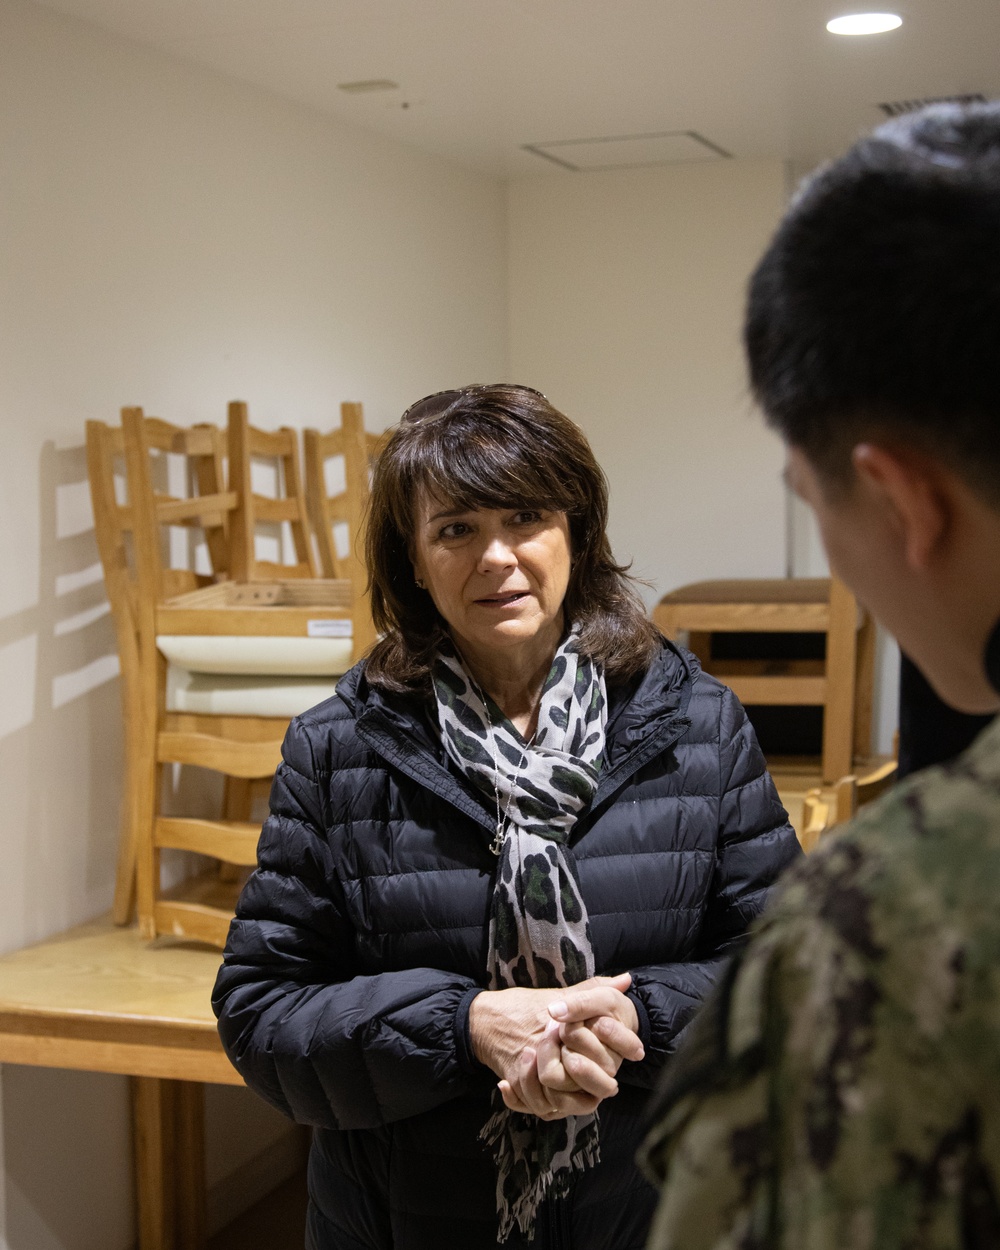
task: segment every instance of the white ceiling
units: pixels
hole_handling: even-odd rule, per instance
[[[737,157],[779,157],[804,166],[842,150],[856,134],[881,120],[878,102],[969,93],[1000,96],[1000,0],[888,0],[868,6],[833,0],[44,0],[49,7],[304,103],[340,119],[493,174],[544,173],[584,177],[523,148],[565,141],[691,131]],[[890,9],[905,18],[901,30],[864,38],[836,37],[824,30],[829,17],[866,8]],[[401,88],[391,93],[346,94],[336,84],[378,78],[394,80]]]

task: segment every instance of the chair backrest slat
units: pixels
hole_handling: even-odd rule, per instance
[[[165,599],[229,575],[229,523],[236,504],[235,493],[226,490],[223,475],[223,436],[220,428],[205,424],[187,428],[176,426],[156,417],[146,417],[141,408],[122,409],[122,426],[135,537],[135,554],[140,597],[149,612]],[[191,568],[173,568],[164,557],[164,530],[173,526],[202,528],[211,566],[211,575],[200,574]],[[182,498],[154,489],[152,462],[155,455],[181,457],[184,483],[195,492]],[[145,623],[152,628],[152,616]]]

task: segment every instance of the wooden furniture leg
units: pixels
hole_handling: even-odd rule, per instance
[[[134,776],[137,765],[134,745],[126,731],[124,747],[123,794],[121,806],[120,831],[112,912],[115,923],[121,925],[130,924],[135,911],[136,883],[137,832],[134,808]]]
[[[204,1086],[199,1082],[177,1081],[173,1083],[176,1106],[176,1149],[174,1171],[175,1183],[177,1250],[203,1250],[207,1239],[206,1214],[204,1130]]]
[[[131,1080],[132,1097],[133,1137],[139,1250],[204,1250],[206,1235],[204,1157],[204,1090],[201,1083],[134,1076]]]

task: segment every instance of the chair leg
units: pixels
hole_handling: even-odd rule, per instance
[[[136,899],[140,933],[146,940],[155,937],[155,904],[159,889],[159,853],[154,844],[154,829],[162,786],[162,769],[156,761],[158,720],[157,661],[156,656],[152,661],[146,660],[141,672],[142,681],[136,683],[129,700],[129,714],[126,720],[126,734],[132,738],[129,760],[132,767],[130,776],[131,816],[135,833],[135,861]]]
[[[115,924],[121,926],[131,924],[136,904],[136,868],[138,833],[135,811],[135,775],[137,763],[133,746],[127,733],[124,750],[123,787],[116,875],[112,909],[112,917]]]
[[[857,605],[854,597],[844,584],[834,577],[831,584],[829,629],[827,636],[826,671],[826,694],[824,706],[822,771],[824,783],[831,784],[851,771],[854,736],[854,702],[857,638]]]
[[[139,927],[142,937],[149,940],[156,936],[155,906],[159,891],[160,869],[160,853],[153,840],[155,820],[158,806],[157,799],[162,787],[162,768],[152,760],[147,760],[139,773],[136,789],[136,817],[140,833],[136,861],[136,890]]]
[[[199,1082],[175,1081],[173,1085],[176,1104],[176,1135],[177,1147],[174,1171],[177,1215],[176,1220],[178,1250],[203,1250],[207,1237],[204,1129],[204,1086]]]
[[[139,1250],[174,1250],[174,1212],[172,1170],[174,1137],[173,1104],[167,1093],[168,1082],[157,1078],[133,1077],[131,1082],[133,1127],[133,1152],[135,1172]]]
[[[131,629],[119,632],[120,677],[124,733],[123,738],[123,784],[118,853],[112,915],[116,925],[128,925],[132,920],[136,902],[137,855],[141,829],[137,815],[137,780],[142,758],[141,741],[145,728],[138,688],[140,669],[137,638]]]

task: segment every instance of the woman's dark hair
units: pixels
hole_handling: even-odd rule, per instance
[[[850,448],[867,437],[880,436],[922,447],[946,460],[989,500],[1000,504],[1000,103],[968,106],[937,105],[884,125],[803,184],[750,283],[745,335],[753,388],[771,424],[831,480],[851,480]]]
[[[430,687],[430,663],[447,627],[428,593],[416,586],[410,554],[419,499],[425,493],[463,509],[529,507],[566,513],[573,561],[564,606],[566,620],[579,624],[581,650],[603,666],[608,681],[623,680],[645,669],[660,645],[659,635],[648,618],[625,567],[615,563],[606,534],[608,500],[607,481],[580,429],[538,393],[516,385],[473,386],[446,394],[441,412],[402,421],[394,430],[376,463],[367,517],[366,550],[373,622],[383,636],[367,657],[366,676],[370,683],[394,691],[427,691]],[[410,411],[428,411],[423,402]]]

